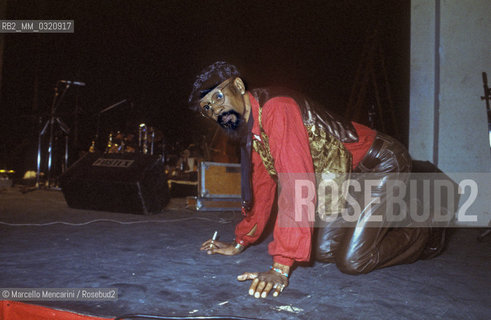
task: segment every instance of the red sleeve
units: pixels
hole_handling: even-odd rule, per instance
[[[253,207],[244,219],[236,226],[235,233],[235,241],[245,246],[255,242],[261,235],[269,219],[273,202],[275,198],[276,187],[276,183],[266,170],[258,153],[253,151],[252,154],[252,183],[254,204]]]
[[[269,245],[269,252],[275,262],[291,266],[294,261],[309,261],[312,243],[312,227],[315,217],[315,178],[308,136],[306,129],[303,122],[299,107],[293,99],[288,97],[278,97],[270,100],[263,106],[263,112],[262,123],[264,130],[269,138],[270,150],[275,162],[275,168],[278,174],[279,185],[278,206],[278,215],[274,230],[274,240]],[[311,210],[304,206],[301,210],[299,216],[295,211],[295,197],[300,196],[295,191],[295,183],[300,180],[306,181],[312,185],[311,193],[313,198]]]

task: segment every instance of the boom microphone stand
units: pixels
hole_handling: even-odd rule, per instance
[[[36,188],[40,188],[40,184],[41,156],[41,150],[42,138],[45,134],[49,126],[48,160],[47,175],[47,187],[50,188],[51,184],[52,164],[53,150],[54,130],[55,122],[65,135],[65,148],[64,163],[65,165],[63,169],[67,168],[68,162],[68,136],[70,132],[70,128],[56,115],[56,111],[70,87],[72,85],[84,86],[86,83],[79,82],[75,82],[64,80],[58,80],[54,89],[54,95],[50,110],[49,117],[39,134],[38,141],[37,167],[36,182]],[[61,94],[59,89],[60,83],[64,84]]]

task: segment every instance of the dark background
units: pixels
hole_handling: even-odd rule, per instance
[[[201,69],[217,60],[225,60],[238,66],[249,86],[283,85],[305,92],[340,114],[345,113],[367,35],[378,29],[399,126],[387,130],[407,144],[409,68],[409,0],[397,0],[241,1],[156,0],[122,1],[48,0],[30,1],[8,0],[5,19],[75,19],[75,34],[4,34],[5,44],[1,93],[0,167],[34,168],[38,133],[47,116],[57,80],[85,81],[86,87],[71,87],[58,111],[61,119],[73,128],[75,119],[79,119],[78,140],[71,142],[72,151],[87,150],[96,132],[96,112],[124,99],[129,101],[102,115],[101,137],[113,130],[136,130],[137,123],[144,122],[160,129],[169,143],[180,142],[183,146],[211,133],[208,123],[187,108],[187,98],[194,79]],[[358,120],[367,123],[366,111]],[[366,108],[373,102],[367,99]]]

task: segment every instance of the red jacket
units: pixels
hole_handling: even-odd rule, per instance
[[[274,159],[276,171],[280,174],[295,174],[295,178],[300,174],[305,173],[304,179],[315,180],[312,159],[310,153],[309,140],[298,105],[291,97],[276,97],[267,101],[262,108],[262,126],[269,139],[270,151]],[[275,262],[290,266],[296,261],[309,261],[312,243],[313,221],[307,218],[307,210],[303,210],[303,219],[295,219],[295,210],[292,206],[293,201],[289,201],[294,196],[295,186],[293,180],[288,178],[281,180],[281,190],[278,196],[278,215],[273,234],[274,239],[269,245],[269,252]],[[254,202],[254,206],[245,218],[236,226],[235,235],[236,242],[246,246],[256,241],[261,235],[269,219],[277,187],[275,180],[269,175],[258,152],[252,151],[252,183]],[[372,144],[375,136],[375,131],[354,122],[359,138],[358,142],[345,144],[346,148],[353,154],[353,168],[355,168]],[[258,118],[259,102],[249,93],[254,121],[252,132],[254,139],[260,139],[260,130]]]

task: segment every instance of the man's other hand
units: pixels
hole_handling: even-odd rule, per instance
[[[273,296],[276,297],[288,286],[289,282],[287,277],[273,270],[265,272],[255,273],[246,272],[236,278],[240,281],[252,280],[252,283],[249,289],[249,295],[252,295],[256,298],[266,298],[273,289]]]
[[[208,255],[209,254],[235,255],[238,254],[242,251],[234,247],[233,242],[231,243],[220,242],[220,241],[209,239],[202,244],[200,250],[203,251],[207,251]]]

